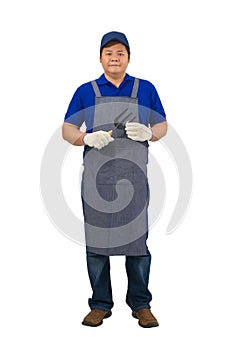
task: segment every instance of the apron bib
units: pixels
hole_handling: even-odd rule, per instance
[[[82,182],[82,197],[85,227],[86,246],[88,252],[105,255],[147,255],[148,251],[146,243],[148,232],[148,217],[147,213],[149,192],[147,177],[148,142],[137,142],[127,138],[125,127],[127,121],[140,122],[139,116],[137,95],[139,80],[135,78],[133,89],[131,97],[102,97],[97,84],[94,80],[92,84],[96,96],[95,101],[93,132],[99,130],[112,131],[113,142],[100,150],[85,146],[84,157],[84,168]]]

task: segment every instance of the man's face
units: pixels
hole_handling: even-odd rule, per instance
[[[124,74],[127,68],[129,61],[128,53],[124,45],[120,43],[117,43],[112,46],[104,48],[102,52],[102,54],[100,58],[100,61],[106,74],[112,76],[120,76]]]

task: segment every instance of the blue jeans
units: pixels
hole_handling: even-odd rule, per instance
[[[126,298],[126,302],[131,309],[135,312],[143,308],[150,308],[150,301],[152,300],[152,296],[148,288],[149,276],[151,260],[150,252],[147,256],[126,256],[126,271],[128,279],[128,285]],[[112,291],[110,273],[110,257],[87,252],[87,264],[88,272],[93,293],[91,298],[89,298],[89,305],[91,309],[95,308],[108,311],[113,307]]]

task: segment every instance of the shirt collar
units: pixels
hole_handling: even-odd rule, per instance
[[[104,85],[109,83],[109,82],[106,78],[104,74],[103,74],[96,80],[99,86],[100,85]],[[126,73],[125,77],[122,83],[126,81],[131,81],[135,78]]]

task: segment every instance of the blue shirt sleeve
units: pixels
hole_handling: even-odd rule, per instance
[[[82,100],[82,86],[75,91],[75,92],[71,100],[66,113],[64,121],[68,123],[76,125],[80,127],[83,124],[84,120],[84,115],[83,110],[84,108]]]
[[[139,91],[138,92],[139,106],[140,116],[141,122],[147,126],[149,125],[152,126],[158,123],[165,122],[166,120],[166,115],[160,99],[157,91],[154,85],[150,82],[149,81],[140,79]]]
[[[164,109],[157,91],[153,84],[151,84],[151,92],[150,90],[151,98],[151,106],[150,125],[152,126],[155,124],[166,121],[166,115]]]

